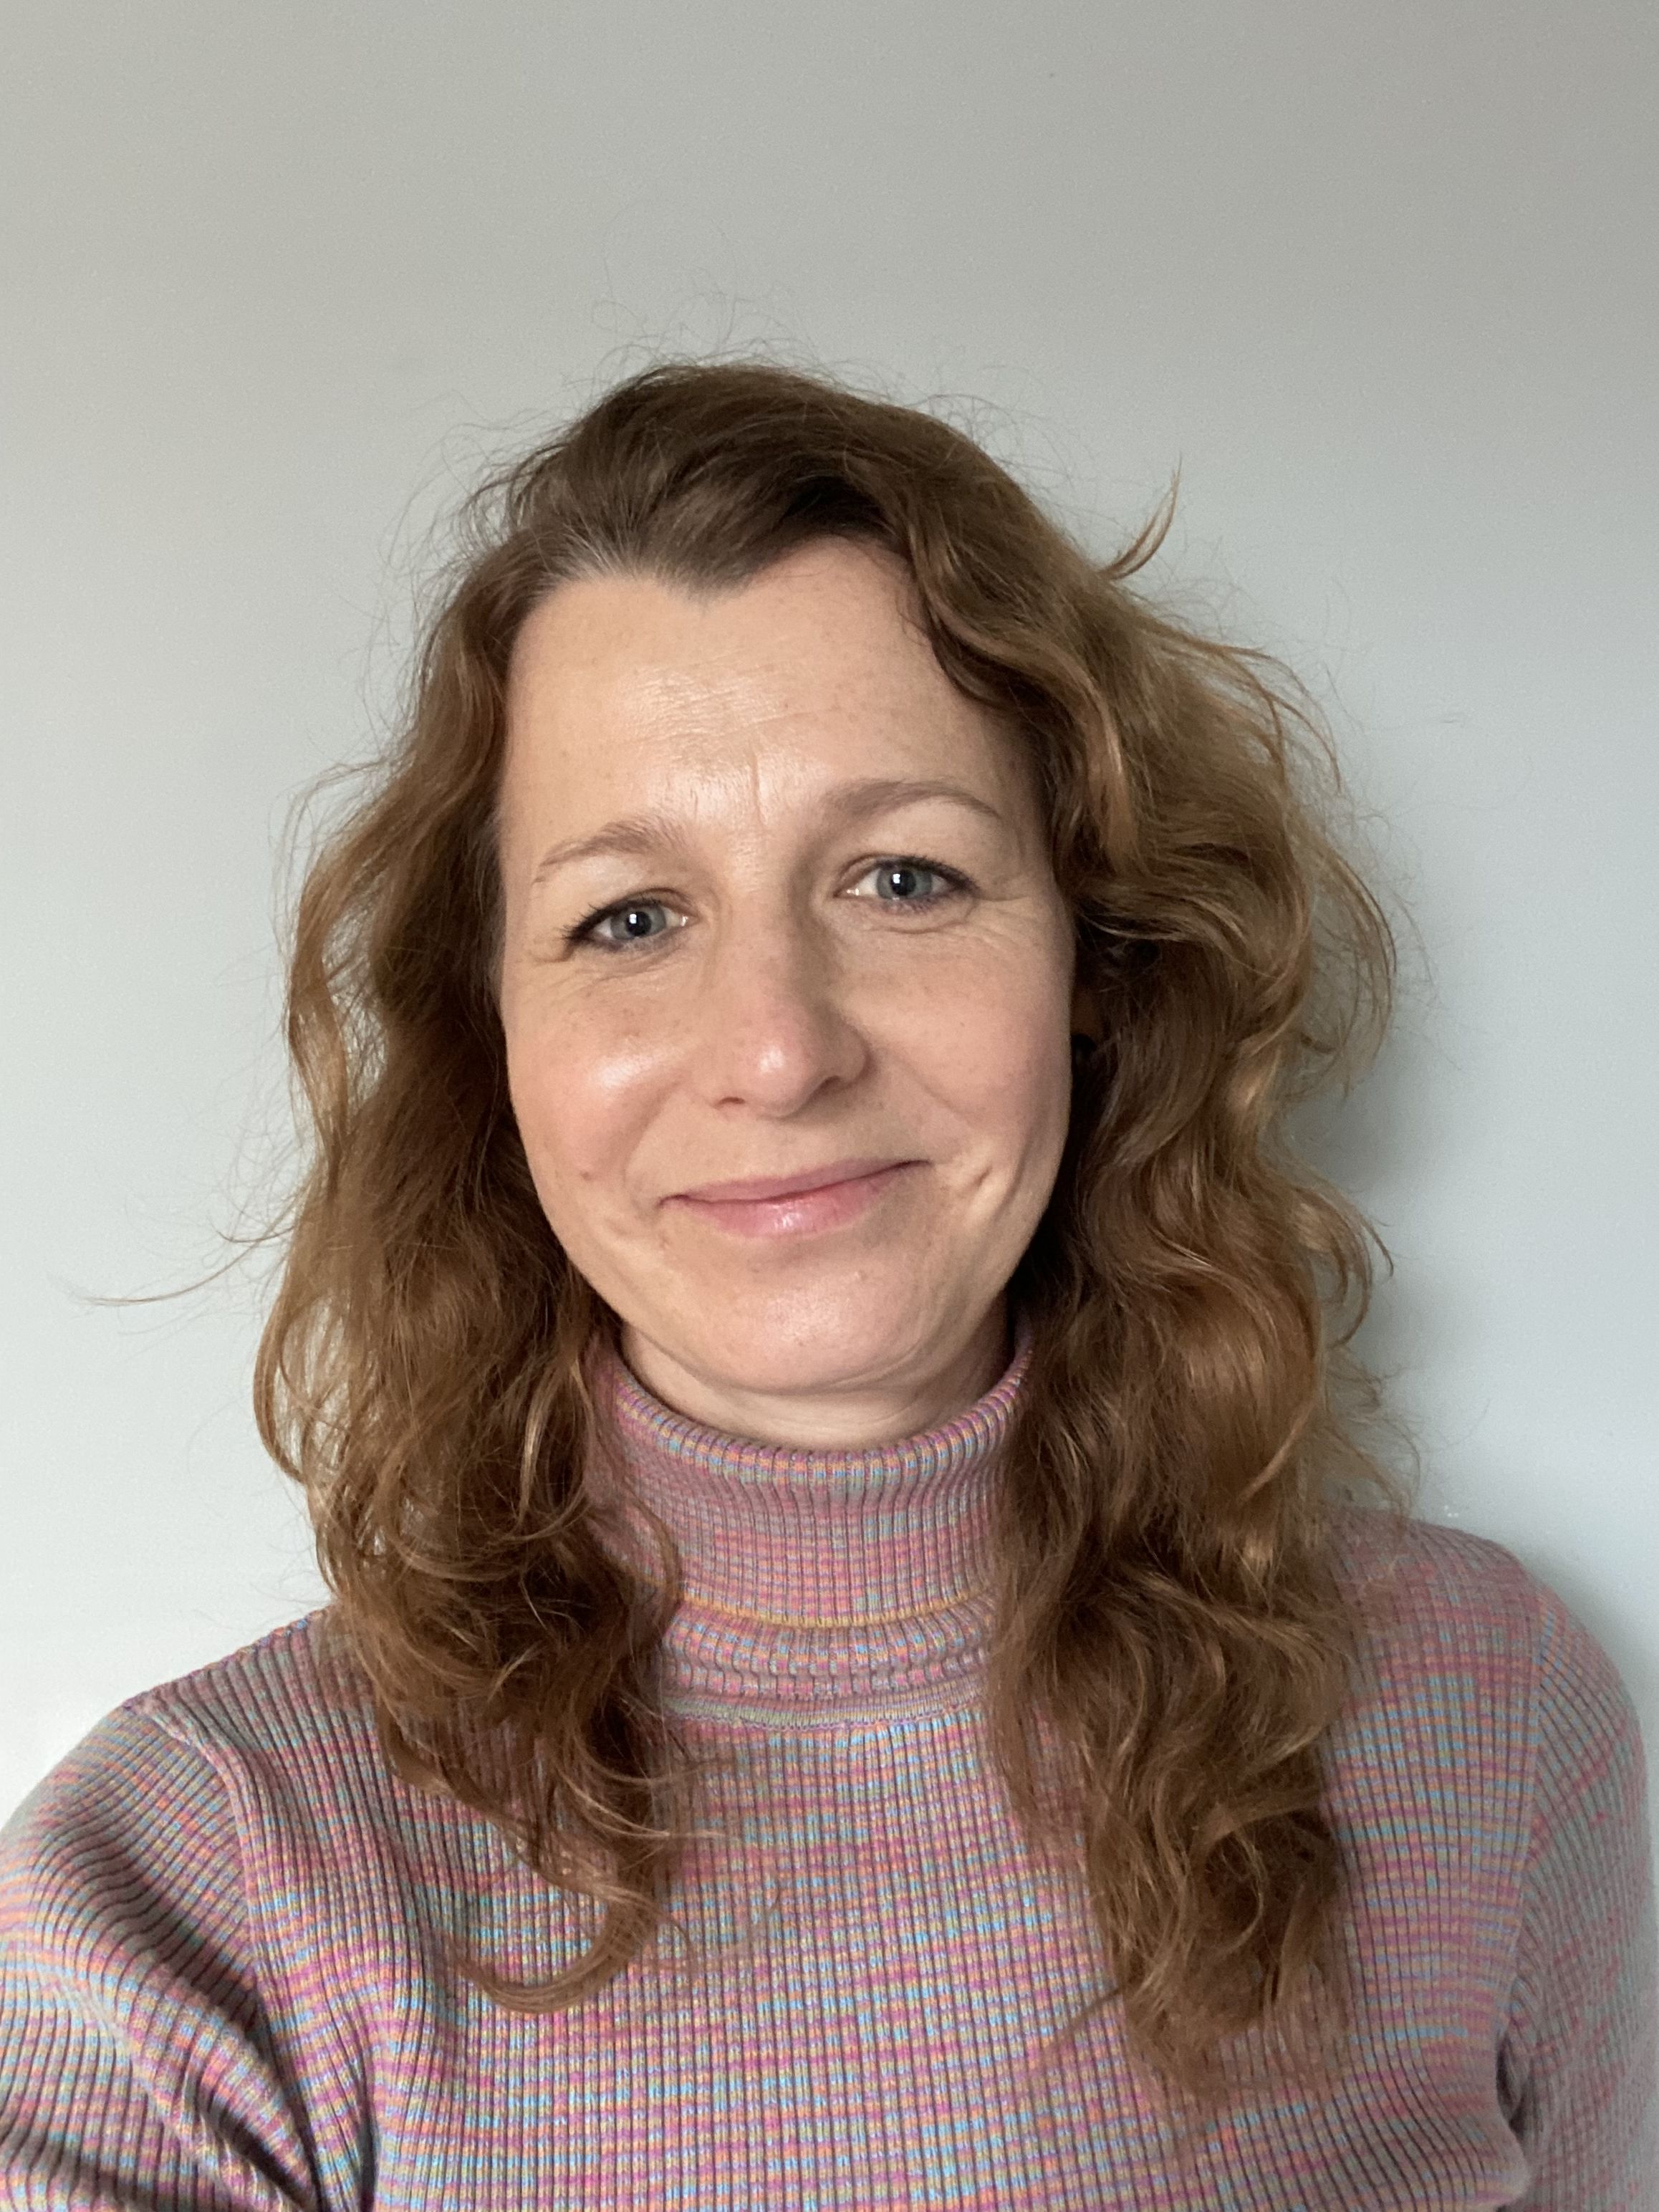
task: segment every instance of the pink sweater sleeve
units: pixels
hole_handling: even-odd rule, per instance
[[[1531,2166],[1523,2212],[1652,2212],[1659,2204],[1659,1939],[1656,1936],[1644,1751],[1638,1717],[1624,1683],[1603,1650],[1552,1589],[1539,1583],[1541,1615],[1536,1665],[1531,1824],[1520,1895],[1512,2004],[1499,2058],[1499,2080],[1512,2125]]]
[[[17,1810],[0,1842],[0,2195],[16,2211],[264,2212],[315,2205],[294,2100],[263,2029],[233,1808],[211,1762],[130,1705],[110,1714]]]

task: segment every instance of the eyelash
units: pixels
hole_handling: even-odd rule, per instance
[[[908,911],[929,911],[970,887],[969,879],[958,871],[918,854],[897,854],[882,856],[864,870],[866,876],[874,869],[899,867],[922,870],[940,878],[946,888],[933,894],[899,901],[876,901]],[[642,896],[612,902],[595,909],[563,933],[567,945],[591,943],[608,953],[630,950],[630,940],[608,942],[593,934],[599,924],[611,915],[667,902],[662,900]],[[659,941],[656,936],[631,940],[632,945],[645,946]]]

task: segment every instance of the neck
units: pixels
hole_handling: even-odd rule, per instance
[[[921,1434],[950,1419],[984,1395],[1005,1370],[1012,1354],[1006,1299],[1000,1296],[968,1339],[941,1357],[923,1358],[889,1370],[811,1382],[800,1388],[769,1388],[688,1364],[625,1323],[620,1338],[623,1357],[630,1371],[664,1406],[702,1427],[730,1435],[797,1449],[845,1452],[866,1449]]]

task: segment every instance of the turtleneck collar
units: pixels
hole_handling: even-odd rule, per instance
[[[626,1470],[627,1489],[619,1492],[598,1454],[588,1481],[603,1510],[605,1538],[645,1580],[658,1579],[657,1555],[647,1528],[628,1510],[628,1490],[668,1526],[681,1554],[685,1597],[663,1644],[661,1695],[672,1711],[773,1726],[801,1726],[951,1706],[975,1694],[990,1624],[989,1547],[996,1471],[1030,1349],[1029,1325],[1020,1322],[1009,1365],[986,1395],[949,1421],[907,1438],[854,1450],[818,1450],[750,1441],[693,1422],[661,1403],[608,1348],[597,1354],[592,1371],[596,1405]]]

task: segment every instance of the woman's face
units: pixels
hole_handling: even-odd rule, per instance
[[[623,1353],[642,1382],[684,1414],[737,1434],[823,1447],[890,1440],[947,1418],[995,1381],[1006,1356],[1003,1292],[1051,1194],[1069,1113],[1073,940],[1024,766],[991,716],[952,686],[909,617],[908,577],[886,554],[829,540],[793,553],[742,587],[698,597],[642,576],[587,579],[557,586],[524,624],[512,664],[501,818],[505,929],[500,988],[513,1104],[546,1218],[574,1265],[623,1320]],[[805,1178],[821,1188],[774,1197],[745,1187]]]

